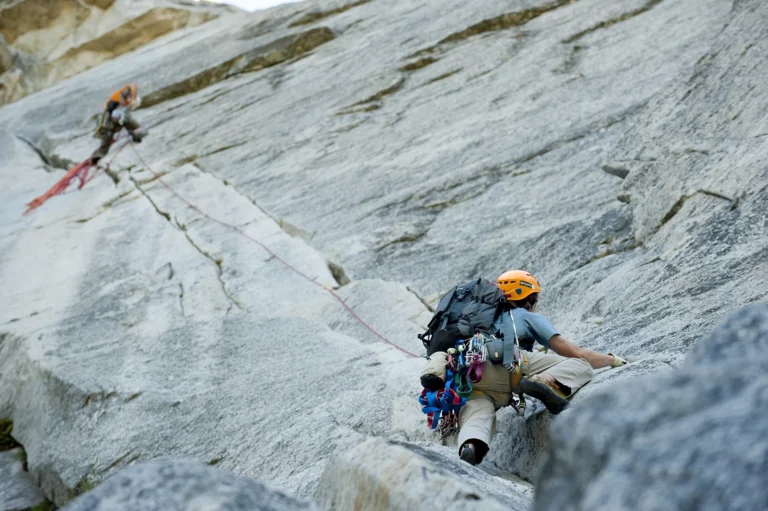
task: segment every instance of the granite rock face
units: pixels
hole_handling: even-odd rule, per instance
[[[735,313],[706,339],[697,344],[683,365],[673,372],[634,380],[632,386],[600,392],[581,406],[577,413],[567,414],[553,427],[553,440],[541,472],[534,509],[595,510],[635,509],[708,510],[729,510],[766,509],[768,498],[764,475],[768,470],[766,426],[759,418],[768,390],[766,349],[768,345],[768,305],[759,304]]]
[[[422,353],[417,334],[430,318],[429,306],[456,283],[521,267],[536,274],[544,289],[540,308],[566,337],[590,348],[631,358],[628,367],[601,371],[574,399],[573,417],[603,389],[626,387],[635,376],[677,368],[689,350],[725,316],[746,304],[767,299],[768,167],[765,4],[757,0],[526,0],[478,2],[377,0],[369,2],[318,1],[217,18],[192,29],[182,28],[0,109],[0,332],[0,417],[13,417],[14,434],[27,450],[30,474],[59,506],[128,465],[159,457],[194,458],[246,477],[258,478],[291,495],[346,506],[365,494],[361,488],[380,488],[401,505],[427,494],[420,478],[400,488],[389,479],[371,479],[367,448],[379,459],[401,455],[411,468],[428,463],[420,450],[436,442],[415,402],[422,361],[392,348],[354,318],[328,290],[333,289],[369,326],[408,352]],[[525,418],[500,410],[498,435],[475,483],[447,468],[439,477],[466,485],[489,506],[524,506],[531,486],[502,484],[505,478],[535,479],[554,421],[533,402]],[[66,167],[87,157],[99,143],[90,135],[107,94],[127,82],[137,82],[146,102],[134,115],[151,133],[140,145],[124,147],[105,175],[23,217],[24,205],[58,180]],[[436,448],[445,465],[455,462],[454,446]],[[489,492],[482,481],[499,481],[501,494]]]
[[[423,508],[428,502],[433,508],[457,510],[526,510],[530,507],[531,486],[520,480],[500,478],[460,461],[451,449],[436,447],[422,447],[409,443],[370,439],[345,452],[333,456],[329,461],[318,486],[315,499],[323,509],[343,510],[370,509],[409,510]]]
[[[193,27],[222,15],[232,14],[237,10],[209,3],[199,4],[181,1],[127,0],[5,0],[0,3],[0,105],[14,101],[144,45],[158,38],[184,27]]]
[[[120,471],[96,489],[80,497],[64,508],[63,511],[127,511],[134,510],[157,511],[285,511],[316,510],[311,504],[297,500],[250,479],[236,477],[223,471],[194,461],[174,460],[159,460],[138,464]]]

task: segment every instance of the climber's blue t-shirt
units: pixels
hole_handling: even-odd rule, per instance
[[[499,329],[504,335],[505,340],[514,340],[516,330],[521,348],[530,351],[533,349],[534,341],[549,349],[549,340],[554,336],[560,334],[550,321],[540,314],[531,312],[522,308],[517,308],[501,314]],[[513,328],[513,318],[515,328]]]

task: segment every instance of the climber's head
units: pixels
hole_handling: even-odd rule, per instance
[[[138,88],[137,84],[133,83],[128,85],[123,89],[124,99],[124,104],[125,104],[135,109],[139,106],[140,102],[140,98],[138,95]]]
[[[512,270],[504,273],[497,278],[497,284],[504,293],[508,303],[515,308],[523,308],[533,312],[535,309],[541,289],[535,277],[527,271],[521,270]]]

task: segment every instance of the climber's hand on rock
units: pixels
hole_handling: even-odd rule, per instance
[[[615,359],[614,360],[612,364],[611,362],[611,367],[615,368],[616,367],[622,366],[627,364],[626,360],[614,354],[610,353],[607,354],[611,356]]]

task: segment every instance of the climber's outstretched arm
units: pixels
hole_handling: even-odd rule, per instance
[[[589,362],[593,369],[597,369],[605,367],[615,367],[627,363],[623,359],[611,354],[602,354],[588,349],[582,348],[572,343],[558,334],[549,339],[549,347],[556,353],[564,357],[573,358],[583,358]]]

